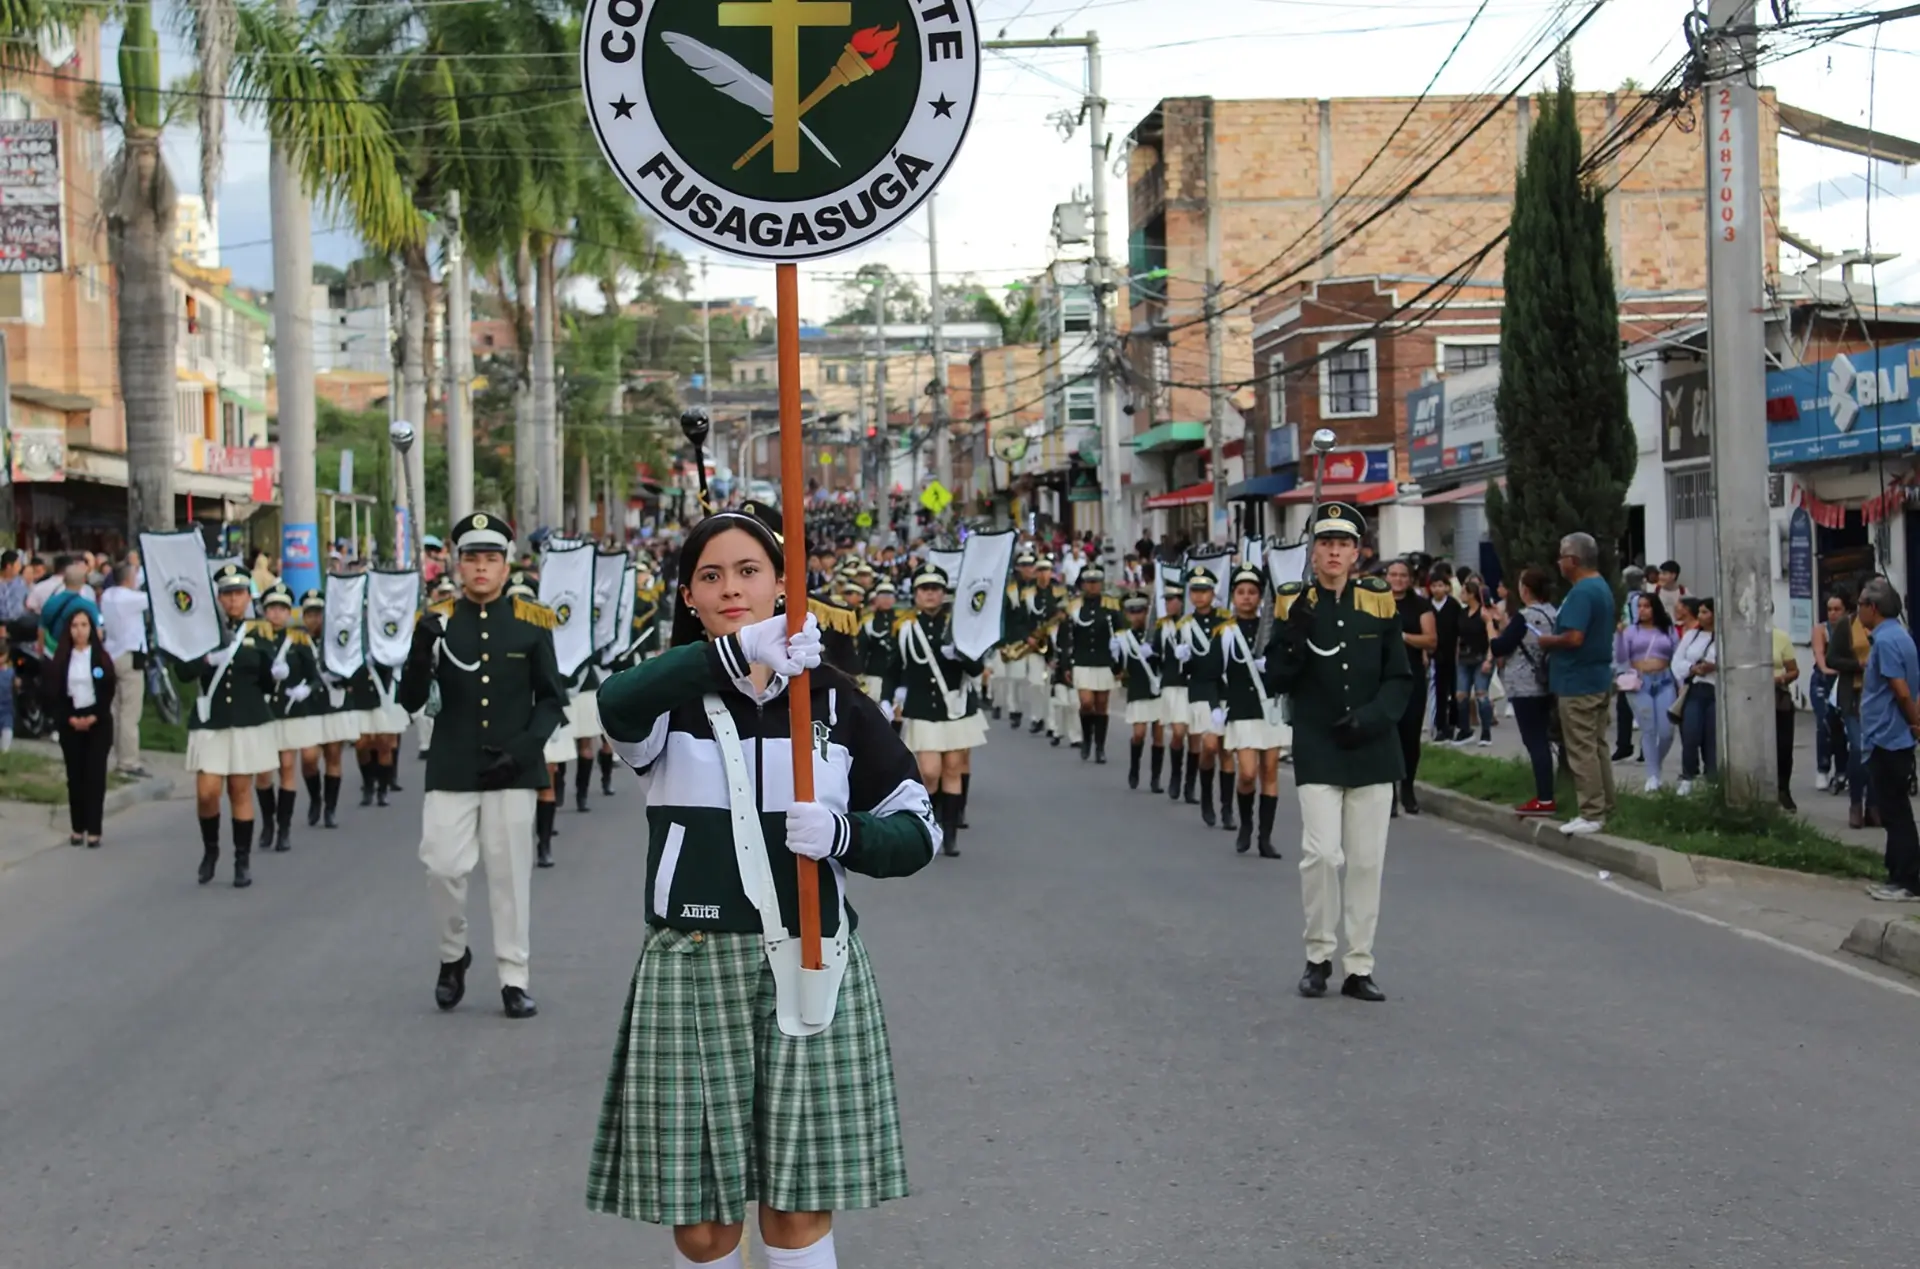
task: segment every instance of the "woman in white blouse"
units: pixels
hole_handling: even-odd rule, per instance
[[[1717,642],[1713,599],[1687,596],[1678,600],[1687,628],[1678,645],[1670,667],[1684,694],[1681,722],[1682,768],[1678,792],[1684,796],[1690,792],[1692,781],[1704,774],[1707,778],[1717,777]]]
[[[66,767],[70,821],[70,845],[100,846],[109,754],[113,743],[112,711],[116,682],[115,670],[88,608],[76,605],[62,630],[44,680],[48,713],[55,722]]]

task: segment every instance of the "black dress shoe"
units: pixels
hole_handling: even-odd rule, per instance
[[[1379,988],[1370,975],[1350,975],[1345,978],[1341,992],[1343,996],[1370,1002],[1383,1002],[1386,998],[1384,992]]]
[[[1061,738],[1057,733],[1051,737],[1049,742],[1052,747],[1058,747],[1061,743]]]
[[[1270,841],[1263,840],[1259,843],[1258,853],[1261,858],[1277,860],[1283,858],[1282,854],[1274,848]]]
[[[1029,734],[1037,735],[1041,734],[1045,727],[1043,720],[1034,720],[1029,727]]]
[[[1419,815],[1421,811],[1414,785],[1412,781],[1402,781],[1398,805],[1407,815]]]
[[[523,988],[512,986],[505,986],[501,992],[505,1013],[510,1019],[521,1020],[535,1017],[538,1011],[534,1001]]]
[[[472,963],[471,949],[467,947],[458,961],[441,964],[434,994],[436,1005],[443,1011],[450,1010],[460,1003],[465,993],[465,973]]]
[[[386,787],[388,791],[395,792],[403,791],[403,787],[398,783],[397,772],[397,762],[391,765],[388,781]]]
[[[1021,725],[1023,717],[1020,712],[1013,712],[1008,715],[1011,728],[1017,732]]]
[[[1318,998],[1325,995],[1332,972],[1331,962],[1316,963],[1309,961],[1298,984],[1299,995],[1310,998]]]

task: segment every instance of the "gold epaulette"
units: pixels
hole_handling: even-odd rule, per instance
[[[808,612],[813,615],[822,627],[849,636],[857,635],[860,621],[858,612],[839,603],[816,596],[810,596],[808,602]]]
[[[1217,636],[1221,634],[1230,627],[1235,625],[1235,620],[1231,615],[1219,621],[1210,632],[1210,636]]]
[[[455,609],[455,600],[445,600],[430,604],[425,611],[439,615],[444,620],[451,619]]]
[[[1293,603],[1307,591],[1304,582],[1291,581],[1283,584],[1276,589],[1275,612],[1276,618],[1285,619]]]
[[[552,609],[536,601],[515,597],[513,603],[514,616],[519,620],[546,630],[554,630],[559,623],[557,615]]]
[[[312,646],[311,638],[304,629],[290,629],[287,633],[288,642],[296,646]]]
[[[1397,607],[1389,585],[1383,578],[1367,577],[1357,580],[1355,594],[1355,606],[1361,611],[1375,617],[1390,618],[1397,616]]]
[[[895,637],[909,624],[915,619],[916,613],[910,610],[893,621],[891,632]]]
[[[1102,606],[1111,611],[1123,611],[1123,605],[1119,598],[1111,595],[1102,595]]]
[[[254,619],[246,622],[246,631],[248,635],[268,639],[273,639],[277,636],[270,622],[263,619]]]

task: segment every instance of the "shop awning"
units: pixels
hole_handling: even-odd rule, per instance
[[[222,387],[218,393],[222,400],[239,406],[246,410],[264,415],[270,412],[266,403],[250,397],[232,389]]]
[[[1143,504],[1147,510],[1167,509],[1209,502],[1212,498],[1213,486],[1211,481],[1193,485],[1177,490],[1149,496]]]
[[[1398,486],[1393,481],[1371,483],[1330,483],[1323,485],[1320,491],[1321,501],[1341,501],[1365,505],[1386,501],[1397,496]],[[1310,504],[1314,497],[1313,487],[1309,482],[1276,497],[1272,500],[1283,505]]]
[[[1251,478],[1229,486],[1226,497],[1230,500],[1274,498],[1292,490],[1300,484],[1297,472],[1290,471],[1283,473],[1275,473]]]
[[[1412,502],[1408,505],[1423,506],[1442,505],[1469,501],[1484,498],[1489,486],[1489,481],[1478,481],[1424,496]]]

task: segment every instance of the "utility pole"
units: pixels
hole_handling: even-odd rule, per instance
[[[282,504],[282,574],[296,596],[320,586],[322,550],[319,540],[317,502],[315,375],[311,308],[313,272],[310,200],[283,141],[275,138],[270,147],[270,210],[273,244],[273,304]],[[298,13],[297,0],[280,0],[283,12]]]
[[[887,290],[887,277],[883,272],[876,281],[874,307],[874,328],[876,355],[874,382],[877,486],[884,498],[890,486],[891,468],[891,443],[886,393],[887,371],[885,333]]]
[[[1124,552],[1135,533],[1123,480],[1126,448],[1121,430],[1128,426],[1128,417],[1121,413],[1119,399],[1119,351],[1112,305],[1117,291],[1109,251],[1109,219],[1106,187],[1109,143],[1098,34],[1090,30],[1085,36],[983,41],[982,48],[1009,50],[1072,47],[1085,48],[1087,60],[1087,88],[1082,111],[1088,127],[1091,163],[1090,195],[1093,226],[1093,260],[1088,280],[1094,289],[1099,383],[1097,424],[1102,441],[1101,485],[1104,528],[1117,550]]]
[[[934,365],[932,427],[935,444],[931,450],[934,476],[951,486],[954,482],[949,431],[946,361],[943,338],[943,313],[937,240],[936,194],[928,196],[927,233],[929,254],[931,347]]]
[[[1762,496],[1768,469],[1765,417],[1765,316],[1763,236],[1755,75],[1755,0],[1711,0],[1706,41],[1707,187],[1709,302],[1709,360],[1718,593],[1717,662],[1721,766],[1727,797],[1737,805],[1773,801],[1776,785],[1771,651],[1772,607],[1768,508]]]
[[[710,310],[708,290],[708,258],[703,255],[700,261],[701,297],[702,383],[703,405],[711,422],[713,418],[711,345],[710,334]],[[742,473],[747,457],[743,447],[739,455],[739,466],[735,468],[735,481],[745,479]],[[716,446],[716,452],[725,452],[720,446]]]
[[[468,394],[472,378],[472,356],[467,266],[464,255],[461,191],[453,190],[447,194],[448,229],[446,275],[447,296],[446,411],[448,455],[449,500],[449,528],[474,510],[474,429]]]
[[[1212,102],[1206,102],[1205,141],[1206,237],[1206,341],[1208,370],[1210,481],[1208,536],[1212,541],[1218,531],[1226,505],[1225,416],[1227,401],[1224,385],[1224,319],[1219,310],[1221,262],[1218,207],[1217,203],[1216,140]]]

